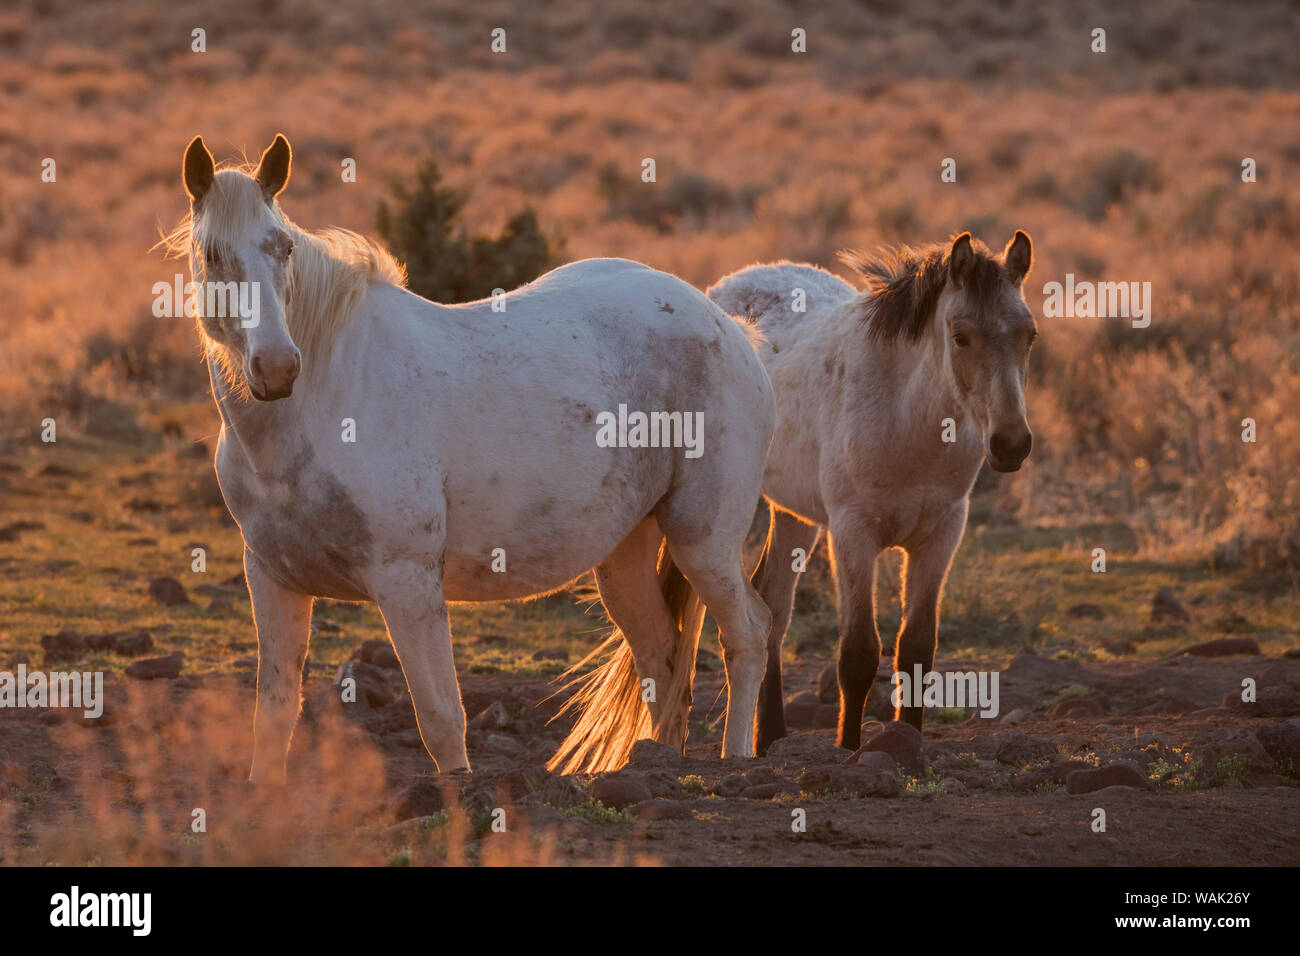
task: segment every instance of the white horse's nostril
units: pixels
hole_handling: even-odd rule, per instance
[[[295,380],[300,373],[302,362],[300,353],[295,349],[292,354],[284,353],[267,355],[259,353],[250,357],[249,365],[250,377],[268,387],[275,388]]]

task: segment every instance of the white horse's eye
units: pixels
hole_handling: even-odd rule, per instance
[[[953,337],[954,343],[960,348],[967,348],[970,344],[970,340],[968,335],[963,332],[958,332]]]

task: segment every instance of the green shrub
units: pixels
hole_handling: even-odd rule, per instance
[[[534,279],[559,264],[563,242],[542,233],[533,209],[526,207],[513,216],[498,237],[470,236],[458,221],[469,194],[442,184],[442,177],[436,162],[430,159],[419,167],[412,190],[397,182],[392,186],[393,206],[381,200],[377,212],[376,229],[397,259],[405,264],[410,291],[436,302],[457,303],[490,297],[496,288],[510,291]]]

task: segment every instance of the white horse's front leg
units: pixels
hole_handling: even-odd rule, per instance
[[[466,720],[455,669],[447,609],[443,594],[441,569],[408,561],[386,565],[376,576],[375,592],[409,688],[422,740],[441,773],[469,767],[465,738]]]
[[[269,577],[247,547],[244,553],[245,574],[253,607],[259,646],[256,710],[254,724],[254,750],[250,781],[283,781],[288,751],[301,706],[302,673],[308,645],[312,597],[285,589]]]

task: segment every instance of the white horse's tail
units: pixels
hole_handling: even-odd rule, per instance
[[[677,633],[671,656],[671,679],[669,688],[656,688],[656,698],[660,705],[660,726],[653,726],[630,648],[621,630],[617,626],[599,647],[565,673],[570,675],[594,658],[613,650],[608,659],[589,673],[570,682],[577,689],[556,716],[573,710],[578,713],[576,724],[547,765],[548,770],[564,773],[595,773],[616,770],[626,764],[635,741],[648,737],[683,748],[687,733],[697,649],[706,609],[691,585],[672,561],[665,543],[661,544],[657,566],[661,590]]]

